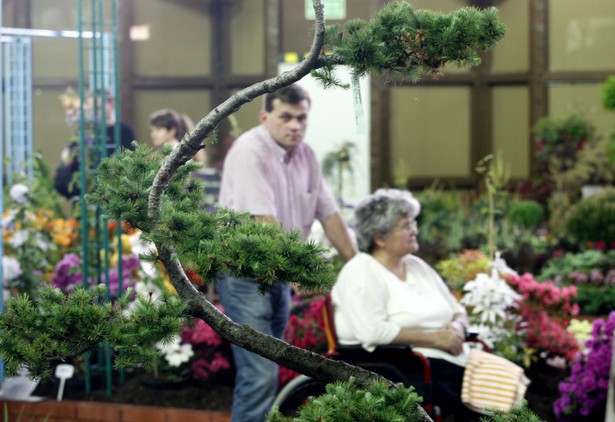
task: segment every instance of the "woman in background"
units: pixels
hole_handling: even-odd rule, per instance
[[[185,135],[195,128],[191,118],[185,114],[181,114],[172,109],[163,109],[153,112],[149,117],[150,134],[154,147],[159,148],[168,143],[172,148],[176,146]],[[208,157],[204,148],[202,148],[194,155],[194,160],[200,162],[203,166],[199,171],[195,172],[195,176],[201,179],[204,185],[204,200],[208,209],[213,210],[216,202],[217,204],[220,187],[220,175],[218,170],[209,166]]]
[[[465,339],[468,322],[466,311],[456,300],[439,275],[423,260],[413,255],[419,248],[417,240],[418,231],[415,219],[420,211],[420,203],[408,192],[395,189],[380,189],[359,204],[355,211],[355,229],[360,253],[354,256],[342,269],[332,291],[335,325],[340,344],[360,344],[368,351],[373,351],[378,345],[397,344],[410,345],[429,359],[432,372],[433,402],[445,412],[454,414],[456,420],[471,420],[479,417],[464,406],[461,400],[461,391],[464,369],[469,352]]]
[[[167,144],[174,148],[187,133],[194,129],[194,125],[191,119],[186,114],[181,114],[170,108],[155,111],[149,115],[149,120],[150,134],[153,144],[157,149]],[[195,155],[194,159],[205,166],[207,159],[206,154],[204,149],[200,149]]]

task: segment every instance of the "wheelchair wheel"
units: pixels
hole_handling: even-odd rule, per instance
[[[282,388],[274,401],[273,406],[277,407],[282,414],[286,416],[295,416],[299,408],[312,398],[325,393],[326,391],[324,383],[315,380],[304,375],[299,375]]]

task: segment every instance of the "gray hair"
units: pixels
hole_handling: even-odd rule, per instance
[[[379,189],[362,201],[355,209],[355,229],[359,250],[363,252],[370,253],[374,250],[375,246],[374,241],[374,235],[379,235],[385,237],[390,233],[397,223],[400,216],[408,216],[413,219],[417,217],[420,212],[421,207],[419,202],[410,192],[397,189]]]

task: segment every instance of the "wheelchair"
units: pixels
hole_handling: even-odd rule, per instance
[[[387,345],[377,347],[374,352],[368,352],[360,345],[342,345],[338,343],[333,317],[333,308],[330,294],[326,294],[323,309],[323,318],[328,347],[325,357],[335,360],[342,360],[348,363],[379,374],[395,383],[401,383],[407,387],[412,386],[423,399],[422,406],[434,421],[441,421],[441,413],[439,408],[432,403],[432,380],[429,360],[420,353],[413,351],[411,346],[401,345]],[[275,399],[273,405],[279,409],[281,413],[287,416],[293,416],[301,406],[314,397],[325,393],[325,384],[304,375],[300,375],[292,380],[280,390]],[[488,346],[481,340],[472,335],[466,341],[479,343],[484,350],[489,351]]]

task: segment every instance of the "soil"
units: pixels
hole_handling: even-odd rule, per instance
[[[173,385],[151,385],[151,377],[141,369],[134,369],[125,373],[125,381],[120,383],[116,373],[112,389],[112,395],[108,397],[103,381],[99,378],[93,377],[91,392],[86,394],[83,382],[76,382],[72,380],[66,385],[63,399],[68,400],[110,402],[166,407],[230,412],[232,400],[232,379],[221,379],[214,383],[205,383],[192,380]],[[568,375],[567,371],[551,367],[543,363],[539,363],[532,366],[527,373],[532,382],[529,387],[525,397],[531,410],[545,422],[555,422],[556,418],[553,412],[553,404],[559,395],[557,388],[558,383]],[[41,383],[33,394],[48,397],[55,399],[58,391],[57,383],[51,381]]]
[[[233,386],[225,379],[215,383],[206,383],[188,379],[178,383],[160,383],[154,382],[149,375],[142,370],[137,369],[125,372],[124,381],[120,383],[119,376],[115,373],[111,396],[108,397],[104,381],[99,377],[92,377],[91,393],[85,393],[85,385],[83,381],[68,380],[64,390],[63,399],[70,400],[108,402],[153,406],[230,412]],[[58,382],[49,381],[40,383],[33,395],[45,396],[56,399],[58,391]]]

